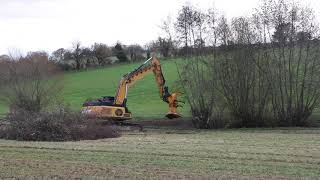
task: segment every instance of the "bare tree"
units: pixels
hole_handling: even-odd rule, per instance
[[[65,57],[66,50],[64,48],[60,48],[58,49],[52,53],[51,57],[50,55],[50,60],[57,61],[55,62],[60,62],[64,60],[65,59],[64,55]]]
[[[205,47],[204,32],[205,34],[206,30],[207,15],[199,9],[195,9],[194,12],[194,18],[196,30],[197,34],[195,40],[194,38],[194,42],[195,46],[201,49]]]
[[[160,50],[160,52],[164,57],[168,57],[176,53],[173,52],[177,49],[176,48],[177,41],[174,40],[174,24],[172,20],[171,16],[167,16],[167,18],[163,21],[161,26],[160,27],[164,33],[164,37],[158,37],[157,41],[154,43],[152,43],[155,48]]]
[[[254,31],[253,30],[253,23],[252,23],[250,18],[244,17],[237,17],[232,19],[232,23],[231,24],[232,28],[233,38],[236,44],[255,44],[256,42],[256,35]]]
[[[192,120],[195,127],[203,129],[212,128],[216,128],[225,127],[226,123],[223,121],[224,105],[222,101],[221,96],[217,90],[217,80],[215,74],[215,68],[212,66],[215,61],[214,57],[210,58],[198,56],[178,65],[178,71],[180,82],[181,87],[191,108]]]
[[[164,19],[160,27],[164,33],[165,34],[165,38],[170,39],[168,40],[173,41],[174,31],[173,33],[174,28],[173,30],[174,27],[172,26],[174,26],[173,21],[171,16],[167,16],[165,20]]]
[[[36,62],[39,61],[44,61],[45,59],[45,61],[49,60],[49,56],[47,52],[41,51],[37,51],[33,52],[28,52],[25,58],[26,59],[31,59]]]
[[[192,53],[194,52],[200,52],[204,49],[205,45],[205,35],[203,34],[207,33],[207,29],[208,15],[206,14],[198,8],[191,5],[187,5],[183,6],[179,13],[175,24],[176,30],[176,31],[184,45],[183,49],[183,54],[188,55],[194,54]]]
[[[83,48],[82,47],[81,56],[83,65],[85,62],[85,68],[92,66],[95,66],[96,65],[98,60],[97,59],[92,49],[87,47]]]
[[[80,41],[76,41],[72,43],[73,48],[72,51],[72,59],[75,61],[76,65],[76,69],[79,70],[81,69],[82,59],[82,52],[81,45]]]
[[[102,43],[96,43],[92,46],[92,50],[94,55],[97,59],[100,66],[102,66],[106,64],[110,64],[111,63],[108,58],[108,57],[112,56],[112,52],[111,48],[110,48],[106,45]]]
[[[125,50],[126,51],[126,55],[127,53],[130,57],[130,60],[133,61],[142,60],[146,58],[143,56],[144,50],[141,46],[137,44],[134,44],[132,45],[127,46]]]
[[[192,27],[194,23],[193,18],[193,7],[190,5],[185,5],[187,6],[183,6],[181,10],[179,12],[175,26],[176,28],[177,33],[184,44],[184,47],[188,47],[188,46],[190,43],[192,34],[191,31]]]
[[[19,109],[23,109],[27,111],[34,112],[38,112],[48,107],[52,102],[56,102],[59,93],[62,87],[61,80],[61,76],[59,76],[59,70],[54,63],[48,60],[48,56],[42,52],[33,52],[24,57],[17,59],[11,59],[5,64],[0,64],[5,70],[2,75],[6,77],[7,83],[3,87],[2,97],[10,106],[12,111]],[[53,75],[56,78],[52,78]]]
[[[218,20],[218,31],[217,29],[218,35],[218,39],[220,40],[220,44],[225,45],[229,45],[230,43],[228,42],[232,41],[232,35],[231,30],[226,17],[222,15]]]
[[[238,121],[234,122],[234,126],[239,127],[258,127],[276,125],[271,122],[268,122],[269,118],[270,108],[269,108],[271,88],[267,76],[268,74],[262,72],[262,68],[266,68],[262,53],[260,53],[260,49],[254,45],[247,44],[247,45],[240,44],[230,50],[221,50],[218,56],[218,60],[216,64],[216,75],[219,80],[219,89],[224,98],[233,117]]]
[[[218,20],[219,16],[217,10],[214,8],[209,8],[207,14],[207,19],[206,17],[208,29],[207,33],[208,38],[214,47],[218,46],[217,45],[218,35]]]

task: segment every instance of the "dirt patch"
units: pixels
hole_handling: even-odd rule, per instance
[[[182,119],[173,119],[169,120],[167,119],[163,119],[145,120],[135,121],[135,123],[139,123],[141,125],[145,127],[171,127],[185,129],[193,129],[193,125],[191,119],[184,119],[180,118]]]

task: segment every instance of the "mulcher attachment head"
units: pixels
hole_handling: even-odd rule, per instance
[[[166,117],[170,119],[179,118],[182,116],[177,113],[169,113],[165,115],[167,116]]]

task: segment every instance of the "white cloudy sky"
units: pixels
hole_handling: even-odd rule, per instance
[[[83,45],[90,45],[96,42],[100,42],[112,45],[118,40],[125,44],[137,43],[142,45],[155,38],[161,33],[158,27],[168,14],[175,16],[182,5],[186,4],[186,0],[0,0],[0,54],[7,53],[9,49],[19,49],[24,52],[40,50],[45,50],[49,53],[61,47],[68,48],[73,41],[81,41]],[[229,17],[249,14],[253,7],[257,5],[259,0],[187,0],[192,4],[196,5],[203,9],[214,5],[218,9]],[[320,9],[320,0],[300,0],[305,4],[309,4],[317,11]]]

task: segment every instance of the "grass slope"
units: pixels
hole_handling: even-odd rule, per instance
[[[128,133],[119,138],[90,141],[70,142],[25,142],[0,140],[0,178],[20,177],[56,178],[68,179],[73,178],[86,178],[133,179],[212,179],[218,178],[227,179],[241,178],[246,179],[289,179],[306,177],[310,179],[315,179],[320,176],[320,133],[319,129],[249,129],[205,131],[185,130],[181,131],[167,129],[149,130],[144,133]]]
[[[142,62],[122,65],[117,65],[106,68],[79,72],[67,73],[65,76],[65,83],[63,95],[65,102],[69,103],[74,109],[80,109],[83,102],[88,98],[97,98],[103,96],[114,96],[120,80],[122,76],[138,67]],[[168,112],[168,105],[160,99],[158,89],[153,74],[149,74],[144,78],[140,80],[129,89],[128,94],[128,109],[132,112],[134,117],[162,117]],[[171,60],[164,61],[161,61],[163,71],[170,93],[174,90],[175,85],[174,83],[178,77],[175,62]],[[183,115],[188,115],[188,108],[186,107],[181,110]]]
[[[0,101],[0,117],[2,117],[7,111],[8,113],[8,109],[9,110],[7,105],[5,105],[5,103]]]

